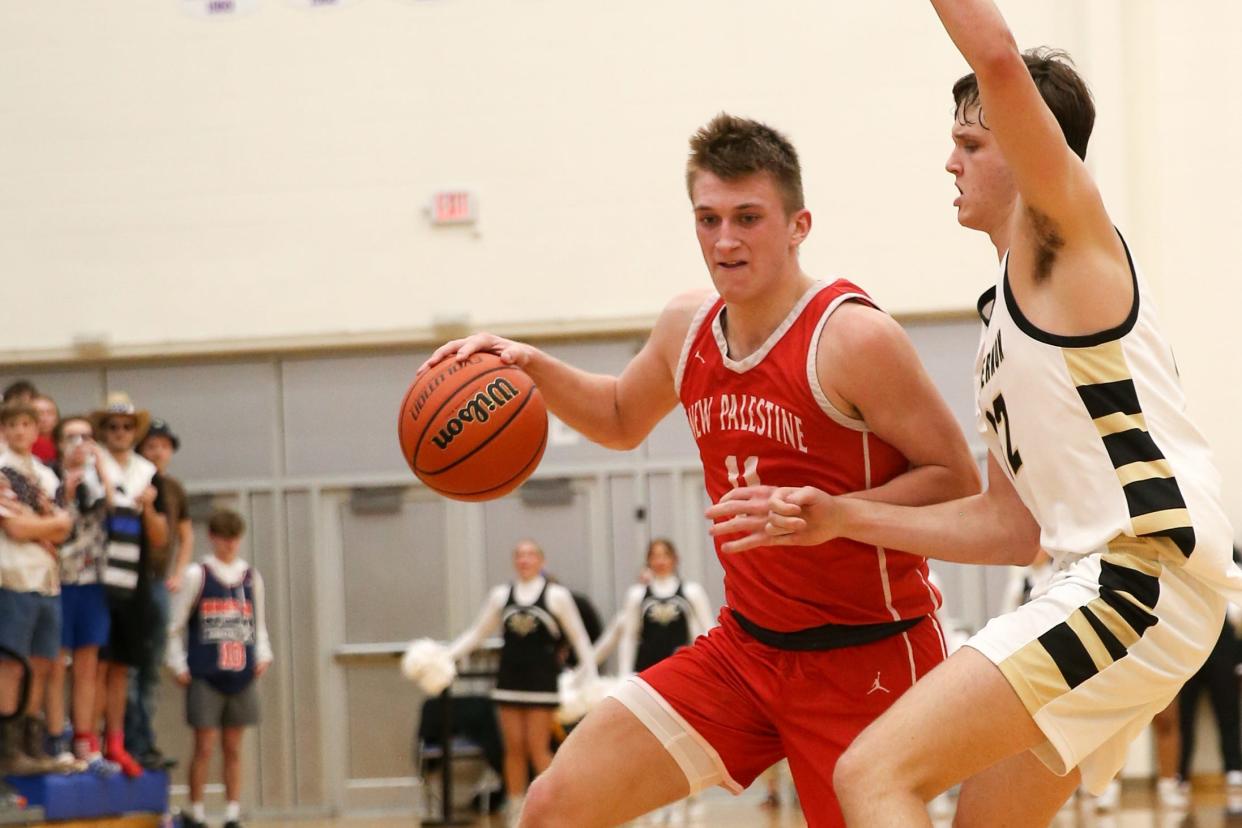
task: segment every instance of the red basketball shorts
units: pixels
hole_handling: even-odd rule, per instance
[[[786,756],[810,828],[844,825],[832,783],[835,763],[854,738],[917,680],[946,657],[944,634],[932,616],[905,631],[873,643],[830,650],[793,651],[771,648],[743,632],[726,608],[721,614],[721,624],[686,648],[627,681],[614,695],[653,732],[685,772],[693,793],[717,783],[738,794],[766,769]]]

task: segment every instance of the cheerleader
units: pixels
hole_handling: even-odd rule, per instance
[[[671,655],[678,649],[689,644],[699,635],[706,633],[713,625],[710,603],[704,589],[696,583],[681,580],[677,573],[678,561],[676,550],[670,541],[656,538],[649,544],[646,557],[647,574],[646,583],[635,584],[627,593],[619,643],[619,672],[622,676],[644,670]]]
[[[533,766],[536,774],[543,772],[551,762],[551,737],[558,700],[557,686],[562,664],[558,653],[564,640],[568,640],[589,680],[596,677],[595,659],[583,623],[569,589],[549,582],[543,573],[545,559],[543,550],[531,539],[518,542],[512,555],[516,581],[493,588],[475,624],[448,647],[453,662],[469,654],[499,627],[503,637],[498,678],[492,697],[496,703],[505,752],[504,769],[505,785],[512,815],[518,813],[528,782],[528,769]]]
[[[713,626],[710,602],[703,588],[697,583],[682,581],[678,574],[678,556],[671,540],[653,539],[647,547],[646,564],[639,583],[629,588],[621,615],[618,649],[618,670],[620,677],[642,671],[673,654],[677,649],[686,646]],[[647,822],[680,824],[697,815],[699,805],[697,796],[690,796],[681,806],[671,805],[650,815]]]

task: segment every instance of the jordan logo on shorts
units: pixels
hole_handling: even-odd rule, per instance
[[[870,695],[875,692],[880,691],[886,693],[886,694],[891,692],[881,684],[880,677],[880,673],[878,670],[872,686],[866,695]]]

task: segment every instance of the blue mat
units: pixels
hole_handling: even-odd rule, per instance
[[[87,773],[68,775],[53,775],[22,777],[8,777],[6,781],[28,799],[30,805],[43,807],[47,820],[78,819],[114,816],[130,813],[163,813],[167,811],[169,781],[167,773],[162,771],[147,771],[134,780],[121,775],[105,778]]]

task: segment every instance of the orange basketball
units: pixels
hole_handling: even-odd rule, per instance
[[[401,403],[398,425],[398,436],[404,458],[421,481],[438,493],[457,500],[478,501],[498,498],[517,488],[536,469],[546,447],[548,424],[545,404],[535,384],[523,370],[504,363],[492,353],[475,353],[463,362],[450,358],[435,365],[412,383]]]

